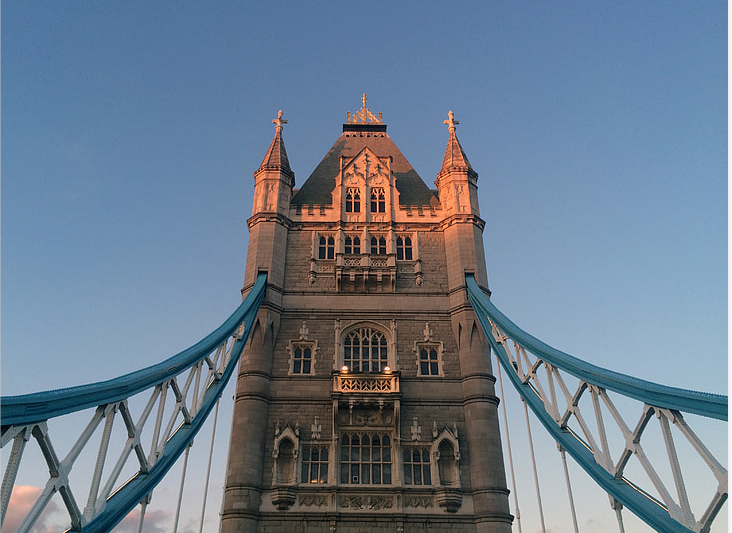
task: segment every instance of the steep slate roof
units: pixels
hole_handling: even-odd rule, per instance
[[[351,123],[343,125],[343,132],[323,159],[291,200],[292,205],[332,205],[331,193],[335,187],[335,178],[340,170],[339,157],[353,158],[366,146],[379,157],[392,157],[392,171],[396,179],[396,187],[400,194],[399,204],[409,206],[438,206],[439,202],[434,191],[430,190],[397,147],[386,132],[386,125],[378,124],[359,124]]]

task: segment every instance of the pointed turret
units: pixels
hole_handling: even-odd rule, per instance
[[[294,173],[291,169],[287,155],[282,135],[283,125],[288,122],[282,118],[284,113],[280,110],[277,118],[272,121],[276,126],[275,135],[260,166],[254,173],[255,183],[255,192],[253,214],[268,212],[276,212],[287,217],[290,200],[295,182]]]
[[[448,214],[470,214],[479,215],[477,196],[477,184],[478,174],[471,166],[467,157],[458,140],[455,130],[459,121],[455,120],[453,111],[449,111],[448,119],[443,122],[448,125],[449,137],[442,165],[435,182],[439,192],[440,202]]]
[[[472,179],[477,180],[478,175],[473,169],[469,162],[467,157],[459,142],[455,132],[455,126],[460,122],[455,120],[453,110],[448,113],[448,119],[443,122],[449,125],[449,138],[441,169],[438,175],[438,181],[441,175],[453,170],[467,172]]]
[[[292,178],[294,187],[294,174],[291,170],[282,135],[283,125],[288,123],[282,118],[283,114],[281,110],[278,113],[278,118],[272,121],[276,126],[276,130],[275,135],[263,160],[255,174],[264,171],[279,171]]]

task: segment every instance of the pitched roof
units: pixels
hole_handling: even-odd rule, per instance
[[[433,191],[429,189],[386,132],[386,125],[373,123],[363,124],[348,123],[343,125],[343,132],[323,159],[291,200],[292,205],[328,205],[332,204],[331,192],[335,189],[335,179],[340,170],[340,157],[353,158],[366,147],[380,157],[393,157],[391,166],[396,182],[396,187],[400,194],[399,204],[410,206],[439,205],[439,201]]]

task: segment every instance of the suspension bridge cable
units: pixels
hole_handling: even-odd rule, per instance
[[[520,512],[518,502],[517,491],[512,453],[506,409],[500,364],[496,357],[497,366],[496,366],[499,383],[500,397],[500,402],[502,407],[506,438],[509,462],[509,466],[511,474],[512,485],[512,489],[514,500],[516,524],[517,524],[519,533],[522,533]]]
[[[573,523],[575,533],[579,533],[573,496],[570,481],[567,464],[566,457],[566,453],[563,447],[558,443],[557,444],[558,449],[561,455],[564,471],[568,493],[569,500]]]
[[[179,524],[180,511],[182,502],[182,498],[186,474],[189,455],[191,449],[194,441],[192,441],[186,448],[185,452],[180,484],[175,517],[173,529],[173,533],[177,533],[178,524]]]
[[[624,524],[622,514],[622,509],[623,507],[621,503],[616,500],[611,496],[611,505],[615,511],[619,529],[619,533],[625,533]]]
[[[202,533],[203,528],[209,483],[214,443],[220,399],[216,404],[214,414],[213,424],[210,447],[206,476],[205,486],[204,488],[199,533]]]
[[[538,504],[538,508],[542,527],[542,532],[546,533],[546,529],[545,524],[542,504],[539,483],[537,470],[532,436],[529,422],[528,409],[526,403],[522,397],[522,403],[524,407],[526,422],[530,448],[535,484]]]

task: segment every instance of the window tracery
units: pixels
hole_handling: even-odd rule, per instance
[[[347,213],[359,213],[361,204],[360,197],[360,190],[357,188],[348,187],[346,193],[346,200],[345,209]]]
[[[345,334],[343,342],[343,365],[348,367],[349,371],[354,373],[365,372],[382,372],[388,365],[388,342],[385,334],[368,326],[364,326],[351,330]]]
[[[371,189],[370,204],[370,209],[371,213],[385,213],[385,204],[386,206],[385,197],[385,193],[384,188],[379,187]]]

